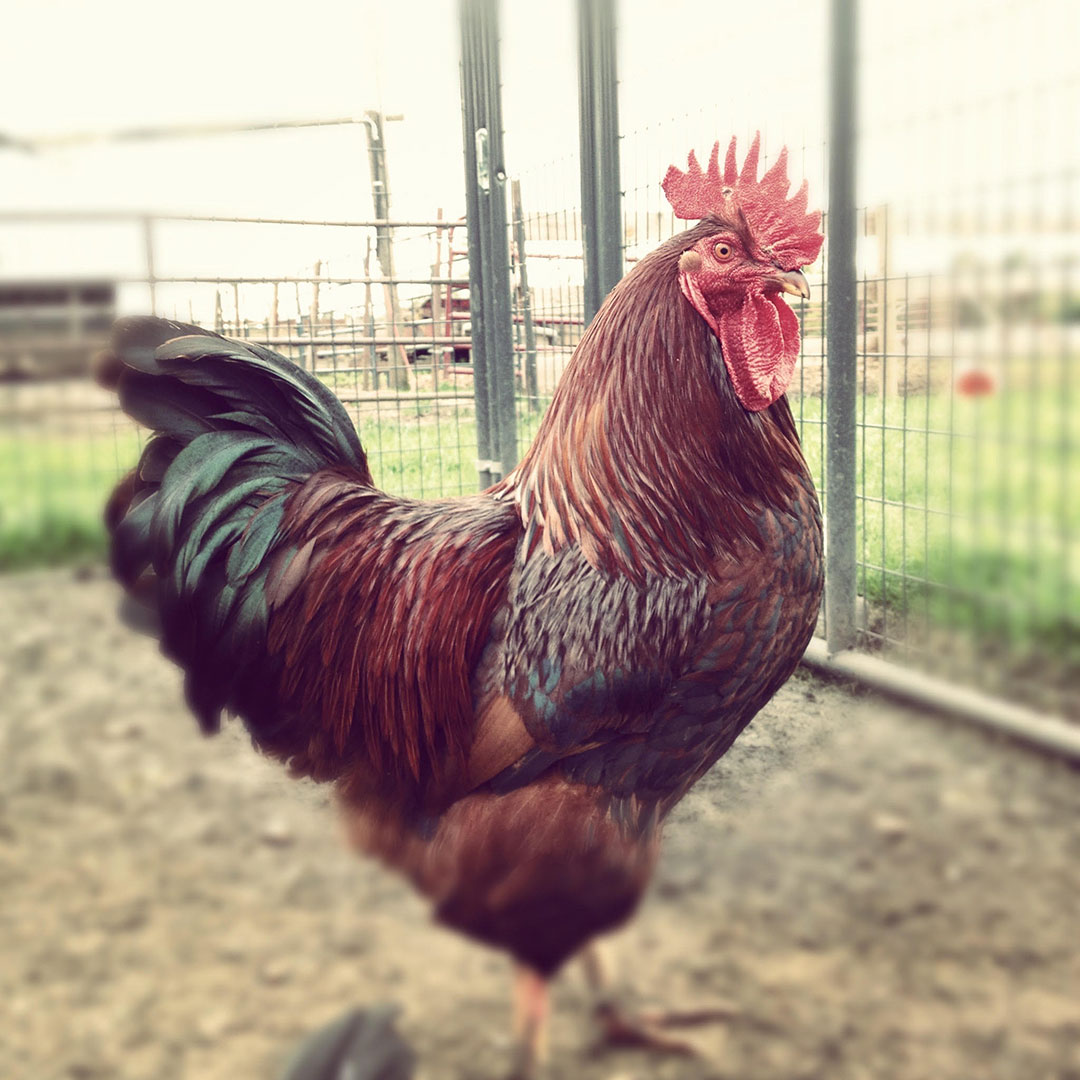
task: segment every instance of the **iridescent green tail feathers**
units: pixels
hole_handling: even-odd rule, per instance
[[[314,377],[262,345],[231,340],[194,326],[157,318],[132,318],[116,323],[109,346],[97,361],[98,381],[117,392],[123,411],[153,432],[134,471],[120,483],[106,507],[113,571],[130,593],[156,613],[165,652],[186,668],[188,698],[205,731],[217,730],[220,710],[257,707],[261,681],[254,671],[245,673],[245,657],[264,654],[269,575],[283,576],[297,553],[284,549],[279,529],[288,493],[314,471],[330,467],[347,469],[361,485],[372,481],[354,426],[337,398]]]

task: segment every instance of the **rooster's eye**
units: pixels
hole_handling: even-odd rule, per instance
[[[730,259],[733,253],[733,248],[729,243],[723,242],[715,244],[714,251],[715,255],[718,260],[723,261]]]

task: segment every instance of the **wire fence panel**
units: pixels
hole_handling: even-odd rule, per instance
[[[1001,181],[1019,199],[994,216],[957,195],[957,206],[934,205],[917,214],[910,206],[886,204],[858,208],[856,475],[857,645],[959,682],[1069,715],[1080,715],[1080,547],[1075,477],[1080,476],[1080,425],[1071,404],[1080,328],[1080,291],[1074,254],[1055,240],[1076,230],[1075,199],[1061,200],[1053,220],[1033,206],[1020,215],[1023,198],[1044,199],[1047,187],[1075,191],[1076,171],[1036,182]],[[578,201],[571,162],[561,160],[522,178],[523,197],[554,209],[526,214],[529,276],[541,259],[554,288],[532,287],[532,309],[539,326],[547,316],[580,328],[584,311]],[[628,134],[622,140],[624,254],[628,266],[686,225],[675,219],[659,191],[658,178],[692,146],[706,153],[711,138],[731,127],[721,118],[696,114]],[[828,509],[825,314],[829,297],[825,254],[808,273],[813,298],[795,304],[802,326],[801,359],[788,395],[819,492]],[[823,196],[826,146],[799,147],[791,173],[805,175]],[[560,373],[578,331],[551,345],[552,375]],[[780,147],[766,142],[763,168]],[[531,435],[530,413],[519,411]]]
[[[859,213],[858,571],[864,647],[993,693],[1019,697],[1048,710],[1080,715],[1080,540],[1075,480],[1080,474],[1080,422],[1071,403],[1080,338],[1080,296],[1076,274],[1080,232],[1080,146],[1067,136],[1080,118],[1080,73],[1074,57],[1051,47],[1069,13],[1055,0],[1026,5],[965,5],[927,15],[914,35],[903,14],[869,6],[862,91],[867,107],[860,157],[867,202]],[[985,59],[1008,56],[999,74],[988,80]]]
[[[584,258],[580,210],[580,191],[576,157],[567,157],[521,176],[512,250],[515,351],[519,359],[517,410],[520,449],[523,453],[535,435],[541,417],[584,330]],[[528,282],[527,295],[522,282]]]
[[[374,252],[381,223],[283,221],[64,214],[0,218],[0,248],[6,256],[0,292],[0,568],[44,564],[103,550],[102,508],[111,484],[136,461],[142,435],[117,408],[114,396],[94,386],[87,376],[89,361],[116,315],[151,312],[268,345],[316,375],[339,396],[360,432],[376,480],[385,490],[414,497],[449,496],[475,490],[476,431],[470,353],[467,256],[464,223],[437,220],[393,224],[398,277],[381,277]],[[70,250],[88,252],[85,271],[72,275]]]

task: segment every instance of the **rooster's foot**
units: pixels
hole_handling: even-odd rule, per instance
[[[582,957],[587,981],[594,995],[594,1015],[601,1029],[600,1047],[631,1047],[700,1058],[707,1056],[696,1041],[669,1033],[667,1029],[690,1027],[729,1020],[739,1015],[738,1006],[728,1002],[717,1002],[701,1008],[686,1010],[664,1010],[631,1012],[623,1008],[611,991],[612,981],[597,946],[594,942],[584,950]]]
[[[731,1019],[739,1013],[735,1006],[723,1003],[708,1007],[690,1010],[660,1010],[631,1013],[613,1002],[604,1001],[595,1005],[594,1014],[601,1029],[600,1047],[638,1048],[689,1057],[705,1057],[705,1052],[695,1041],[669,1033],[668,1029],[692,1027]]]

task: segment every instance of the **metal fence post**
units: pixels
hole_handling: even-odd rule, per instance
[[[536,411],[539,407],[536,334],[532,314],[532,303],[529,289],[525,245],[525,230],[519,179],[514,179],[511,184],[512,216],[516,254],[517,282],[524,336],[525,356],[525,390],[530,411]]]
[[[506,205],[496,0],[461,0],[462,54],[461,71],[472,337],[472,352],[477,420],[478,472],[482,488],[503,477],[517,462],[515,382]]]
[[[146,275],[149,292],[150,308],[151,314],[157,315],[156,272],[155,263],[154,222],[152,217],[144,216],[142,220],[142,230],[144,254],[146,269]]]
[[[826,485],[826,635],[830,653],[853,646],[856,633],[856,357],[857,309],[855,252],[856,242],[855,180],[856,176],[855,114],[856,106],[856,0],[831,0],[831,42],[828,241],[827,341],[828,345],[826,417],[827,428]]]
[[[615,0],[579,0],[579,81],[581,208],[585,274],[584,278],[585,324],[589,323],[607,295],[623,275],[616,53]]]

